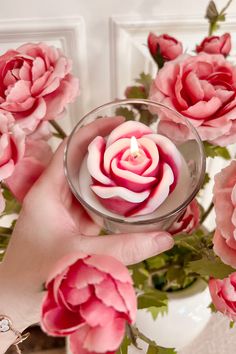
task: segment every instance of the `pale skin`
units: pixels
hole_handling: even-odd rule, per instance
[[[173,239],[168,233],[160,231],[149,233],[113,235],[102,237],[97,235],[100,228],[92,222],[80,204],[76,201],[69,188],[64,174],[63,163],[63,156],[66,142],[64,141],[59,147],[47,169],[31,189],[24,200],[22,210],[16,225],[3,262],[0,266],[0,314],[9,316],[12,320],[15,328],[21,332],[26,328],[40,321],[40,311],[43,294],[43,285],[55,263],[64,255],[76,251],[88,254],[107,254],[115,257],[127,265],[136,263],[167,250],[173,246]],[[110,121],[103,118],[94,123],[90,124],[88,129],[83,127],[84,131],[79,138],[78,152],[82,153],[92,139],[98,135],[105,135],[120,123],[119,119]],[[11,332],[0,333],[0,354],[3,354],[14,341],[16,336]]]

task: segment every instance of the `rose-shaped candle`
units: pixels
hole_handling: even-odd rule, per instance
[[[169,228],[171,224],[181,216],[198,191],[204,178],[205,160],[202,144],[196,131],[186,119],[186,129],[193,138],[189,140],[178,141],[178,145],[169,139],[165,133],[159,134],[158,129],[159,120],[158,115],[164,110],[166,114],[177,115],[179,114],[164,106],[151,101],[139,99],[133,99],[108,103],[88,113],[77,125],[71,135],[68,142],[65,155],[65,169],[67,178],[72,191],[76,197],[88,211],[92,218],[109,232],[142,232]],[[151,124],[143,124],[140,110],[152,117]],[[134,119],[125,120],[127,112]]]
[[[132,121],[127,121],[112,131],[106,142],[105,138],[98,136],[91,142],[88,148],[87,168],[93,180],[91,188],[95,195],[105,208],[120,215],[129,216],[136,216],[149,214],[156,210],[166,199],[171,192],[175,189],[183,162],[180,152],[170,140],[162,135],[156,134],[148,127],[140,122]]]

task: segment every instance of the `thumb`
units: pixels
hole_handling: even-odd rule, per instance
[[[79,239],[79,244],[74,245],[75,249],[79,247],[80,251],[89,254],[105,254],[113,256],[119,260],[124,264],[128,265],[137,263],[168,250],[173,247],[174,241],[172,237],[166,232],[159,231],[161,232],[154,232],[145,234],[141,233],[127,234],[104,236],[81,236]]]

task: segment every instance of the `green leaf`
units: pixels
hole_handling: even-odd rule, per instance
[[[215,1],[210,1],[207,8],[205,18],[206,18],[211,22],[215,21],[219,15],[218,11],[214,2]]]
[[[149,126],[150,125],[155,121],[156,121],[157,117],[156,115],[151,113],[149,110],[145,109],[140,109],[140,114],[139,121],[144,124]]]
[[[206,156],[211,157],[213,158],[217,156],[221,157],[226,160],[230,160],[231,158],[230,154],[227,148],[226,147],[222,147],[215,145],[213,145],[207,142],[204,142],[204,147],[206,155]]]
[[[178,265],[173,265],[171,266],[170,266],[167,272],[166,277],[168,282],[168,286],[177,286],[175,287],[180,288],[182,287],[186,276],[183,268]]]
[[[141,288],[141,290],[144,286],[149,277],[149,274],[147,270],[141,267],[139,268],[134,268],[132,271],[132,277],[134,284],[136,288]]]
[[[154,353],[163,354],[177,354],[175,350],[172,348],[165,348],[157,345],[157,343],[153,340],[149,338],[144,334],[141,332],[140,332],[138,328],[134,326],[133,325],[130,329],[132,333],[133,336],[140,339],[149,345],[147,353],[150,354],[156,354]]]
[[[150,344],[148,348],[147,354],[177,354],[177,352],[172,348],[166,348],[158,346],[155,346]]]
[[[126,91],[126,97],[129,99],[135,98],[138,99],[146,99],[148,97],[145,89],[144,86],[130,86],[132,87],[128,87]]]
[[[208,173],[205,173],[204,182],[203,181],[202,189],[207,185],[210,180],[210,177]]]
[[[128,348],[130,344],[131,346],[131,339],[129,337],[125,336],[121,345],[118,351],[117,350],[117,354],[128,354]]]
[[[168,301],[167,304],[162,306],[157,307],[153,306],[149,307],[147,310],[147,312],[150,312],[154,321],[157,319],[158,315],[164,316],[165,315],[168,313]]]
[[[217,311],[217,310],[214,304],[212,302],[208,307],[208,309],[209,307],[212,313],[216,313]]]
[[[134,81],[144,86],[147,94],[147,98],[149,95],[149,93],[152,82],[153,81],[151,76],[150,74],[146,74],[143,72],[142,72],[139,77]]]
[[[209,5],[208,5],[205,17],[209,22],[209,36],[211,36],[219,27],[218,21],[219,22],[224,22],[226,18],[226,11],[230,5],[232,1],[233,0],[229,0],[224,8],[219,12],[217,9],[214,1],[210,1]]]
[[[5,185],[3,188],[3,195],[5,199],[6,203],[5,209],[3,213],[2,212],[2,216],[10,214],[14,214],[14,213],[18,214],[19,213],[21,209],[21,205],[15,198],[8,188]]]
[[[234,327],[235,323],[234,321],[230,321],[230,328],[232,329]]]
[[[158,269],[164,266],[165,266],[166,262],[167,261],[169,257],[164,253],[161,254],[153,257],[152,257],[146,260],[146,262],[148,266],[149,269]]]
[[[117,108],[115,112],[116,112],[116,115],[121,116],[122,116],[127,120],[133,120],[135,119],[135,115],[134,112],[126,107],[120,107],[118,108]]]
[[[102,228],[99,233],[99,236],[107,236],[108,234],[108,232],[106,230]]]
[[[138,309],[149,308],[154,306],[155,307],[160,307],[167,306],[168,300],[168,299],[167,295],[163,292],[159,291],[155,289],[149,289],[149,290],[142,294],[138,296]]]
[[[218,257],[214,256],[210,259],[205,256],[203,258],[195,261],[189,262],[188,266],[191,270],[193,272],[197,273],[202,276],[209,276],[213,277],[217,279],[223,279],[227,277],[231,273],[235,272],[235,269],[223,263]]]

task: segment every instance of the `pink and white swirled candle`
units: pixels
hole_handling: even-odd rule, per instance
[[[90,144],[88,148],[88,153],[85,157],[80,170],[79,182],[81,193],[86,202],[97,210],[111,216],[117,215],[121,215],[127,218],[144,218],[153,214],[156,216],[162,215],[174,209],[179,206],[186,196],[190,180],[189,173],[186,163],[176,146],[169,139],[162,135],[155,134],[152,129],[139,122],[132,121],[128,121],[115,128],[106,139],[98,135]]]

